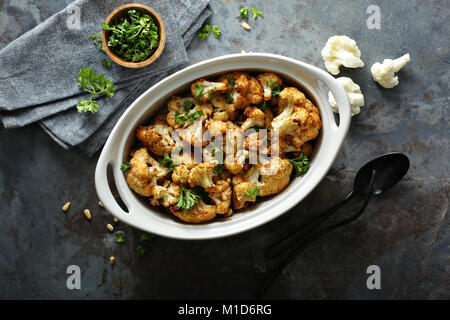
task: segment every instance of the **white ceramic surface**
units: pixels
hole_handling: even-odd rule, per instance
[[[301,201],[318,185],[330,168],[347,134],[351,119],[350,106],[345,91],[333,77],[317,67],[289,58],[277,55],[260,53],[234,54],[215,58],[192,65],[168,77],[145,92],[129,107],[116,124],[105,145],[98,161],[95,174],[95,181],[97,193],[105,208],[121,221],[139,229],[162,236],[180,239],[209,239],[228,236],[257,227],[279,216]],[[152,207],[128,187],[124,175],[120,170],[120,165],[127,160],[129,151],[134,141],[135,128],[162,108],[165,100],[173,94],[186,90],[193,80],[234,70],[259,71],[273,71],[303,87],[314,100],[320,110],[322,122],[322,129],[316,143],[309,171],[303,177],[293,179],[288,187],[278,195],[252,205],[244,212],[235,213],[229,218],[216,219],[208,223],[196,225],[183,223],[169,213]],[[128,212],[123,211],[112,195],[107,179],[107,166],[111,164],[115,183],[122,200],[128,208]],[[327,92],[320,89],[319,80],[331,90],[339,107],[339,127],[335,121],[334,116],[328,104]]]

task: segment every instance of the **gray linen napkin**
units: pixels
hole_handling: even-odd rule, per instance
[[[0,111],[0,118],[6,128],[19,127],[43,119],[39,125],[56,141],[65,148],[77,146],[91,155],[101,147],[114,124],[127,107],[144,91],[175,69],[188,61],[185,46],[189,45],[195,34],[211,13],[206,8],[208,0],[168,0],[139,1],[152,7],[162,17],[166,30],[167,40],[165,50],[159,59],[149,67],[137,70],[124,68],[114,64],[112,68],[104,69],[99,62],[106,57],[86,36],[99,32],[101,23],[112,9],[130,1],[115,1],[77,0],[70,6],[77,6],[81,11],[81,29],[70,29],[66,26],[69,10],[59,12],[0,51]],[[84,96],[77,87],[75,79],[78,70],[85,67],[91,67],[98,72],[102,72],[117,85],[116,95],[111,99],[100,97],[98,101],[101,107],[97,114],[79,114],[74,107],[79,99]],[[31,52],[25,48],[34,48]],[[23,65],[22,61],[30,61]]]

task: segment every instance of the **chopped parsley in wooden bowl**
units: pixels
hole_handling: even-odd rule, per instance
[[[120,65],[130,68],[141,68],[149,65],[155,61],[161,54],[164,48],[166,39],[164,26],[162,21],[158,14],[152,9],[144,5],[136,4],[128,4],[120,7],[113,11],[102,25],[102,42],[107,54],[112,60]]]

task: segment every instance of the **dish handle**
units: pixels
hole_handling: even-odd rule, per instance
[[[323,70],[319,69],[316,74],[318,80],[323,82],[329,89],[335,98],[338,107],[339,121],[339,125],[337,125],[333,117],[331,125],[332,129],[336,131],[334,138],[340,143],[342,143],[346,136],[348,132],[351,121],[351,109],[347,94],[343,87],[336,80],[336,79]],[[328,101],[328,97],[325,97],[325,100]],[[316,82],[316,90],[318,90]]]

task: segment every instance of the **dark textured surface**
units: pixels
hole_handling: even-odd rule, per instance
[[[264,11],[265,19],[251,20],[252,29],[249,33],[242,28],[237,14],[241,1],[212,1],[212,24],[216,23],[224,30],[221,39],[195,40],[190,47],[191,62],[243,50],[283,54],[324,68],[319,52],[330,35],[345,34],[355,39],[360,47],[366,67],[340,74],[350,76],[360,85],[367,104],[353,120],[348,137],[329,174],[307,199],[277,220],[249,232],[228,238],[204,242],[185,242],[155,237],[145,257],[137,257],[135,249],[141,233],[120,223],[115,228],[125,232],[128,242],[118,245],[105,227],[113,218],[98,206],[93,180],[96,158],[89,158],[76,151],[64,151],[36,126],[8,131],[0,128],[0,229],[0,298],[249,298],[274,263],[264,260],[262,249],[308,217],[326,208],[343,197],[351,189],[353,177],[360,166],[377,155],[392,151],[406,152],[411,160],[411,168],[406,178],[389,193],[373,200],[363,217],[354,224],[330,234],[310,247],[289,265],[267,293],[267,298],[449,298],[450,239],[447,213],[449,206],[449,31],[448,23],[450,7],[448,1],[376,1],[381,9],[381,30],[368,30],[366,9],[373,1],[309,1],[248,1],[249,6],[254,6]],[[35,0],[0,0],[0,48],[67,5],[71,1]],[[369,70],[372,63],[399,56],[409,51],[413,60],[400,73],[400,86],[385,91],[372,81]],[[66,289],[66,267],[72,264],[79,265],[82,271],[82,290]],[[373,264],[381,266],[382,290],[366,289],[366,267]],[[91,208],[93,220],[88,222],[82,214],[83,208]],[[70,210],[64,214],[60,207],[67,201],[73,202]],[[112,268],[107,259],[115,255],[118,263]]]

